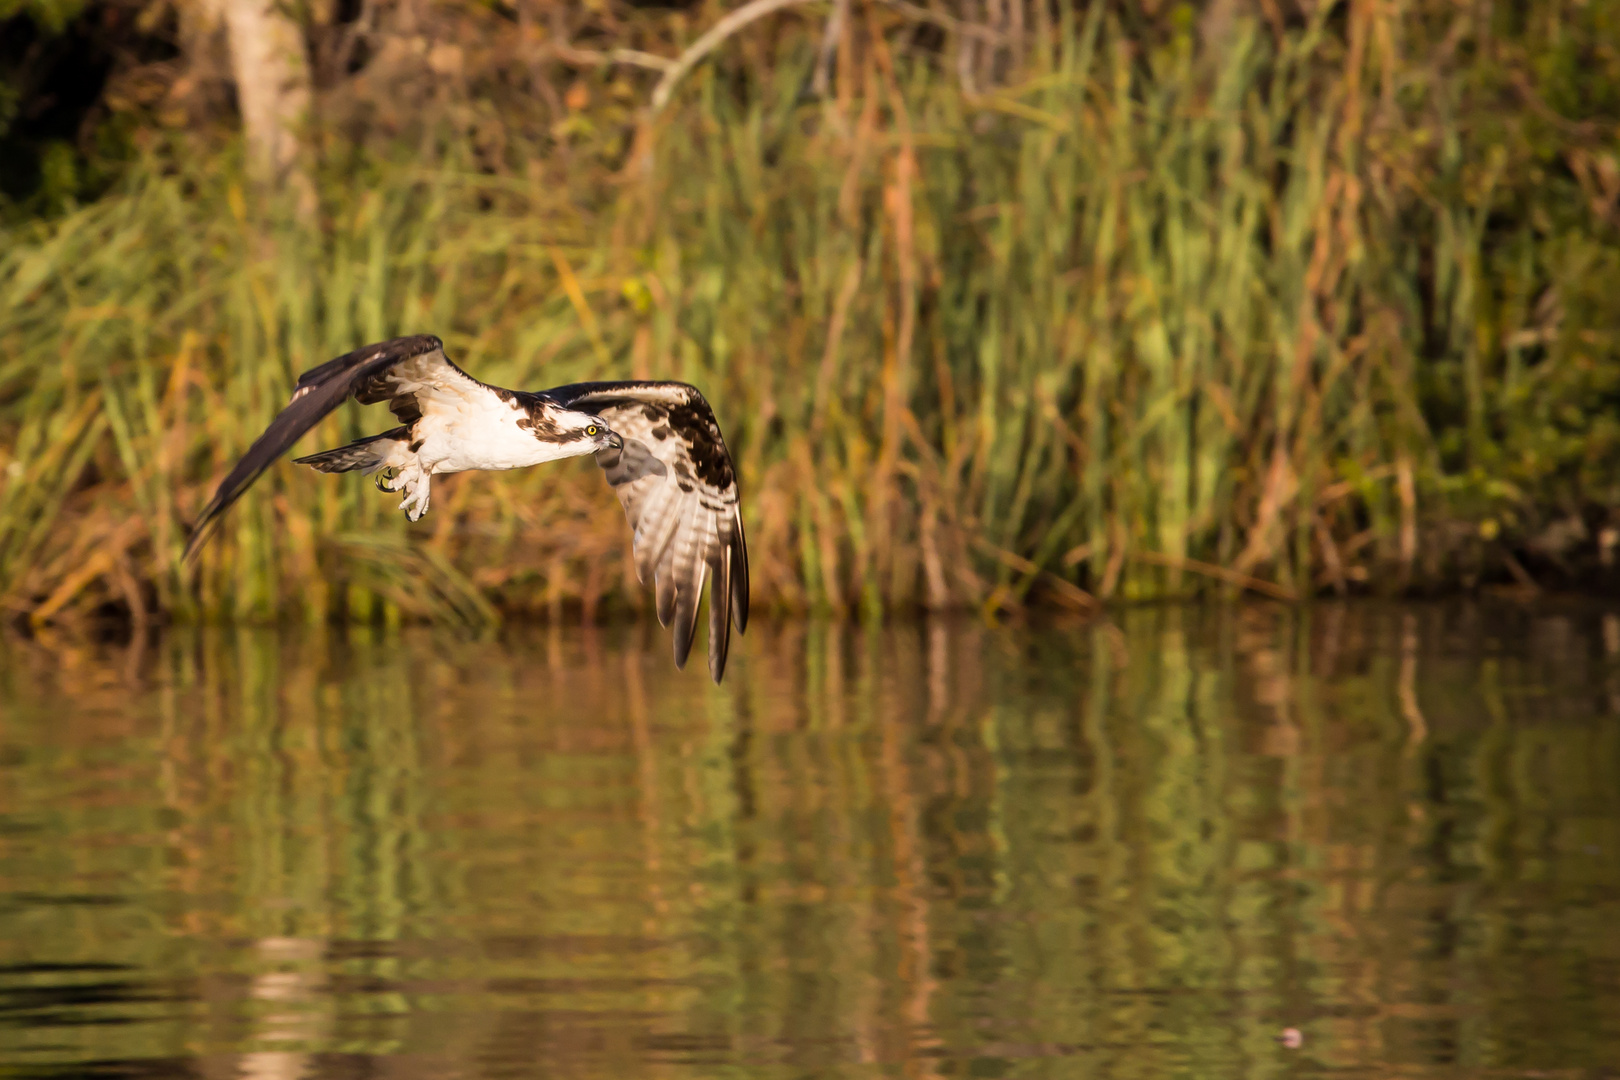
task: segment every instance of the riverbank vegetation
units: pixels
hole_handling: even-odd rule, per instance
[[[622,516],[590,462],[452,478],[416,527],[365,483],[278,465],[236,510],[193,574],[178,562],[188,526],[216,480],[285,400],[296,373],[368,340],[431,331],[476,376],[532,388],[592,377],[675,377],[699,384],[715,406],[740,464],[757,603],[767,608],[860,612],[1144,600],[1246,588],[1273,595],[1606,583],[1620,537],[1620,2],[1216,1],[1209,4],[790,4],[734,31],[676,79],[668,66],[727,13],[719,3],[669,8],[444,3],[312,10],[303,26],[313,90],[296,163],[264,166],[242,150],[219,33],[182,8],[135,12],[141,38],[69,140],[4,133],[35,164],[10,171],[0,246],[0,598],[11,618],[443,618],[482,624],[508,613],[650,605],[634,578]],[[329,420],[312,450],[380,427],[357,409]],[[63,26],[124,9],[88,7]]]

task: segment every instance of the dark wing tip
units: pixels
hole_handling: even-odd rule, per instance
[[[745,632],[748,624],[750,601],[750,589],[747,547],[740,512],[734,518],[731,540],[730,565],[731,577],[730,589],[732,623],[740,635]]]
[[[210,506],[199,519],[188,540],[182,555],[182,567],[189,569],[194,566],[199,552],[217,528],[219,514]]]
[[[674,621],[674,658],[678,670],[683,670],[695,638],[698,610],[702,597],[706,564],[699,562],[694,572],[677,584]]]
[[[677,670],[684,670],[691,648],[693,636],[691,630],[684,622],[676,623],[673,638],[673,658]]]
[[[722,680],[728,654],[733,602],[731,569],[732,549],[728,546],[722,550],[710,564],[712,576],[709,599],[708,655],[711,678],[718,685]]]
[[[282,452],[276,436],[281,435],[274,422],[269,430],[255,442],[220,483],[212,497],[199,516],[183,553],[182,560],[183,565],[192,565],[199,551],[214,534],[223,515],[231,508]]]

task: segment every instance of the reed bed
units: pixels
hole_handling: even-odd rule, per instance
[[[668,109],[627,120],[608,73],[549,153],[451,124],[426,128],[411,153],[358,147],[327,171],[315,223],[246,192],[231,152],[153,149],[110,195],[55,219],[7,226],[0,255],[0,604],[35,623],[117,611],[132,619],[441,618],[478,626],[509,614],[644,607],[619,510],[589,461],[450,479],[414,528],[366,483],[277,466],[238,507],[193,574],[178,563],[188,525],[217,479],[284,401],[296,373],[367,340],[432,331],[480,378],[522,388],[600,377],[673,377],[699,384],[715,406],[740,465],[757,601],[767,608],[877,614],[915,608],[1011,608],[1035,599],[1074,608],[1244,588],[1291,599],[1320,592],[1556,581],[1605,570],[1618,539],[1608,513],[1620,503],[1620,123],[1597,123],[1608,97],[1558,97],[1560,86],[1620,86],[1613,52],[1575,55],[1566,39],[1616,5],[1531,4],[1521,26],[1435,4],[1322,4],[1296,19],[1138,20],[1101,4],[1030,8],[1028,33],[976,56],[983,79],[957,63],[959,39],[884,5],[853,5],[821,95],[821,17],[814,7],[742,35],[677,89]],[[356,409],[327,421],[312,449],[379,428]]]

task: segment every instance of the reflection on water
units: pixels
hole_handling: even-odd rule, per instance
[[[0,1072],[7,1076],[207,1077],[1264,1076],[1350,1070],[1354,1075],[1611,1077],[1620,1058],[1620,618],[1596,611],[1354,607],[1127,612],[1117,624],[996,630],[957,621],[876,630],[758,625],[738,651],[725,687],[672,671],[662,636],[643,629],[511,631],[502,642],[464,642],[429,632],[174,633],[139,652],[9,640],[0,667]]]

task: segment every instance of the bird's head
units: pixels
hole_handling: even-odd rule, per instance
[[[623,440],[601,417],[586,413],[569,410],[561,412],[562,422],[560,426],[565,434],[581,441],[588,454],[605,450],[622,448]]]
[[[611,429],[599,418],[595,418],[594,422],[587,426],[587,436],[596,440],[597,450],[608,449],[618,450],[623,448],[624,443],[622,437]],[[589,434],[592,428],[596,429],[596,435]]]
[[[622,448],[623,440],[600,415],[566,408],[540,396],[527,405],[528,415],[517,422],[548,448],[540,460],[550,460],[609,452]]]

